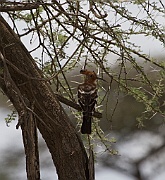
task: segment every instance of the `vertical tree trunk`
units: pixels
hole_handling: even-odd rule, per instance
[[[39,69],[30,55],[24,46],[16,35],[0,15],[0,51],[5,58],[5,63],[0,59],[1,70],[0,77],[0,86],[13,103],[14,106],[18,112],[19,116],[23,112],[27,111],[32,113],[36,118],[37,126],[43,137],[48,147],[57,170],[59,180],[78,180],[76,179],[82,180],[89,179],[88,165],[88,158],[81,140],[71,122],[58,101],[55,97],[49,86],[48,82],[44,81],[43,78],[42,73]],[[28,99],[29,103],[34,105],[32,110],[24,100],[25,98]],[[22,103],[22,106],[18,105]]]
[[[26,158],[26,165],[27,179],[30,180],[40,180],[40,171],[39,160],[38,143],[38,139],[36,123],[34,115],[33,116],[32,112],[28,112],[24,118],[22,123],[21,124],[22,133],[24,146]]]

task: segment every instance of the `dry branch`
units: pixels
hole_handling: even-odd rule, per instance
[[[28,10],[37,9],[39,6],[39,4],[35,3],[24,3],[12,2],[8,3],[6,2],[4,3],[0,3],[0,12],[4,12],[15,11]]]

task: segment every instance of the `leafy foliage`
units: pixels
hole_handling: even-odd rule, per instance
[[[10,114],[9,113],[5,119],[7,127],[8,125],[9,127],[9,125],[12,121],[16,119],[17,115],[17,113],[14,109]]]
[[[165,43],[165,37],[163,21],[164,11],[164,6],[161,0],[151,1],[142,0],[128,1],[122,1],[118,0],[112,1],[56,1],[54,0],[50,1],[37,1],[39,8],[26,11],[7,12],[12,23],[13,28],[21,39],[27,36],[32,49],[28,51],[34,56],[38,55],[36,61],[47,77],[52,77],[51,82],[58,93],[67,97],[75,102],[75,84],[71,83],[72,79],[68,75],[68,71],[79,73],[75,70],[82,68],[90,68],[99,72],[99,76],[105,78],[108,83],[99,83],[100,91],[100,98],[97,106],[104,102],[108,102],[109,94],[113,93],[111,89],[113,85],[118,97],[121,93],[134,97],[139,102],[143,104],[145,108],[141,116],[137,118],[139,126],[144,126],[143,121],[146,119],[150,119],[158,113],[164,118],[165,117],[164,108],[164,91],[165,87],[164,83],[165,73],[165,69],[164,58],[160,61],[155,58],[153,52],[151,55],[148,48],[147,53],[143,50],[144,46],[144,42],[149,41],[153,47],[156,42],[163,50]],[[112,108],[111,115],[106,117],[110,121],[115,114],[119,101],[117,96]],[[22,30],[18,23],[24,23]],[[105,114],[108,114],[109,109],[107,106]],[[33,0],[28,2],[34,4]],[[133,39],[140,39],[138,42]],[[75,116],[80,117],[75,112]],[[8,120],[12,119],[9,115]],[[102,134],[100,130],[98,134]]]

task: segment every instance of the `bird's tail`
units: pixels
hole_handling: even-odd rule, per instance
[[[92,116],[90,115],[91,116],[88,115],[87,117],[87,115],[83,113],[83,122],[81,128],[81,133],[84,134],[91,134],[91,122]]]

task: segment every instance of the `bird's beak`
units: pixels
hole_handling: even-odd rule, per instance
[[[80,74],[84,74],[87,70],[85,69],[83,70],[82,68],[80,71]]]
[[[98,77],[96,78],[99,80],[101,80],[107,82],[105,79]]]

